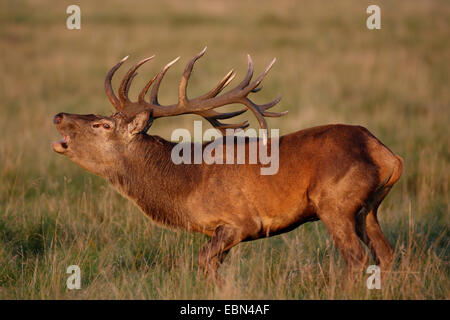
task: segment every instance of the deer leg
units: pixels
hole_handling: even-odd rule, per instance
[[[372,256],[375,261],[376,264],[379,264],[379,261],[372,243],[371,242],[367,232],[367,216],[368,216],[370,212],[366,208],[362,208],[356,215],[355,218],[356,226],[355,224],[355,229],[358,236],[361,241],[370,249]]]
[[[229,250],[234,246],[240,242],[237,230],[231,227],[222,225],[222,226],[217,227],[212,237],[209,242],[204,245],[200,250],[198,257],[198,262],[199,266],[207,276],[219,280],[218,274],[217,272],[220,265],[223,261]]]
[[[347,266],[347,275],[349,276],[357,272],[361,272],[365,266],[367,261],[367,256],[364,251],[355,230],[355,220],[338,212],[334,212],[334,214],[327,213],[325,214],[319,214],[319,218],[324,224],[344,258]]]
[[[379,264],[382,271],[388,271],[392,264],[394,255],[394,251],[392,247],[384,235],[379,224],[377,217],[377,208],[372,209],[366,217],[366,230],[370,243],[371,249],[374,253],[374,258]]]
[[[361,240],[364,242],[371,252],[376,264],[379,265],[382,271],[388,271],[390,268],[393,261],[394,250],[384,235],[378,222],[377,215],[378,206],[387,194],[389,189],[380,197],[380,200],[367,212],[363,214],[358,214],[356,219],[357,223],[356,231]]]

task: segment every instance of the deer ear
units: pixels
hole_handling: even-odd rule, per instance
[[[145,110],[137,114],[134,118],[128,125],[128,131],[131,135],[135,135],[144,131],[148,130],[148,125],[150,114],[149,110]]]

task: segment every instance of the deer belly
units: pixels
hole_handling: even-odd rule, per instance
[[[262,228],[262,232],[263,236],[271,236],[290,231],[302,224],[310,221],[314,221],[318,219],[313,207],[309,205],[304,205],[299,208],[288,210],[283,211],[276,214],[271,213],[261,216]]]

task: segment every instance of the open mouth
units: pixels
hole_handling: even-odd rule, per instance
[[[68,149],[68,144],[70,141],[70,137],[66,135],[63,134],[63,139],[56,141],[52,143],[53,150],[58,153],[65,153]]]

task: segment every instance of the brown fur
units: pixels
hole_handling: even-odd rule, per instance
[[[201,250],[199,256],[199,265],[208,274],[216,276],[218,267],[228,251],[240,242],[272,236],[289,231],[306,222],[319,220],[323,222],[344,257],[349,271],[362,269],[367,259],[360,243],[360,239],[368,246],[383,269],[388,269],[392,261],[393,251],[383,234],[377,221],[377,209],[383,199],[402,174],[402,159],[394,154],[366,129],[359,126],[341,125],[331,125],[316,127],[289,134],[280,138],[279,161],[279,172],[274,175],[260,175],[260,164],[234,164],[226,165],[188,164],[174,165],[170,156],[174,144],[159,137],[148,135],[138,132],[146,123],[146,116],[138,117],[134,120],[125,120],[116,115],[107,117],[58,114],[54,117],[58,128],[68,141],[53,144],[55,151],[65,154],[82,167],[109,180],[122,193],[134,201],[151,219],[159,224],[207,234],[212,238]],[[111,125],[110,129],[94,126],[105,122]],[[256,142],[246,139],[246,146]]]

